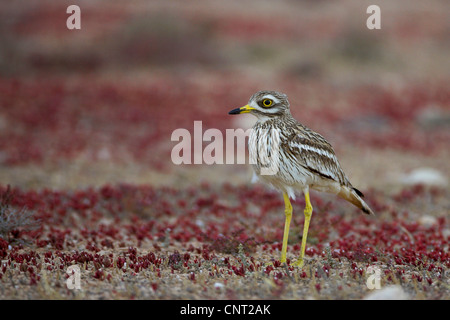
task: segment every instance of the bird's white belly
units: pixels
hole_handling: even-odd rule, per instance
[[[302,190],[306,187],[314,184],[318,182],[315,176],[310,173],[309,171],[305,170],[300,167],[295,167],[280,161],[278,169],[274,174],[264,174],[261,169],[261,167],[257,165],[253,165],[253,169],[260,180],[266,183],[270,184],[279,189],[286,191],[286,188],[300,189]]]

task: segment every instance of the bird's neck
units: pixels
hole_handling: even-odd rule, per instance
[[[274,123],[279,121],[284,122],[286,123],[291,121],[294,120],[289,110],[284,111],[281,115],[258,115],[258,119],[256,123],[257,124],[261,125],[262,124],[269,124],[272,122]]]

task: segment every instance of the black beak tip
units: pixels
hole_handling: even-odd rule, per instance
[[[228,112],[230,113],[227,113],[231,115],[238,114],[240,113],[240,108],[235,108],[237,109],[234,109]]]

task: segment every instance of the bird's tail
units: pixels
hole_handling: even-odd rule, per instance
[[[358,190],[357,189],[352,187],[342,186],[341,190],[338,194],[340,197],[350,202],[354,205],[359,208],[365,213],[370,215],[374,215],[373,211],[370,208],[364,201],[361,197],[364,197],[363,193]]]

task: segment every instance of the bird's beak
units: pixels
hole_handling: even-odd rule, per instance
[[[250,105],[246,105],[240,108],[237,108],[230,111],[229,112],[230,115],[237,114],[248,113],[252,111],[250,110],[255,110],[255,108],[248,106]]]

